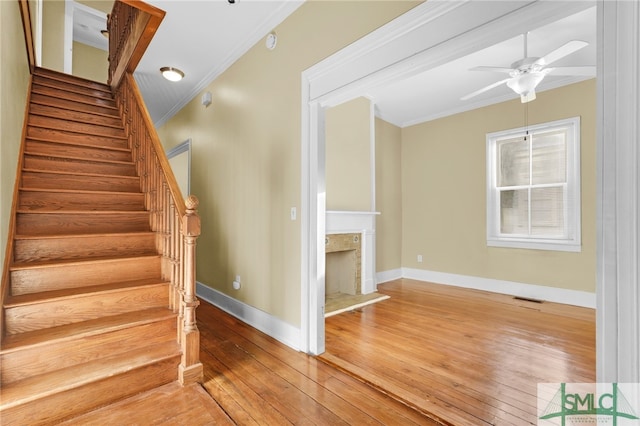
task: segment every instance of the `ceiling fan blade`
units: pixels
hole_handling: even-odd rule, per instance
[[[512,79],[510,78],[506,78],[508,79],[501,80],[492,84],[482,88],[476,91],[464,96],[459,99],[463,100],[467,100],[478,95],[494,88],[505,83],[510,80]]]
[[[572,40],[544,56],[536,61],[537,64],[545,66],[550,64],[581,49],[587,46],[589,43],[583,41],[577,40]]]
[[[470,71],[485,71],[490,72],[509,73],[514,70],[511,68],[499,67],[479,66],[477,67],[471,68]]]
[[[596,76],[596,66],[573,66],[571,67],[557,67],[547,68],[552,75],[561,76]]]

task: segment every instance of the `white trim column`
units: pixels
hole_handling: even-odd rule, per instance
[[[626,0],[598,0],[598,137],[597,168],[598,173],[597,288],[597,378],[599,382],[640,382],[640,285],[638,264],[640,255],[640,173],[639,123],[640,119],[640,2]]]
[[[72,74],[73,54],[73,17],[76,4],[74,0],[65,0],[65,9],[64,28],[63,32],[64,36],[63,47],[63,72],[67,74]]]

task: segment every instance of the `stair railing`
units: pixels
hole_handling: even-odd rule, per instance
[[[156,32],[165,15],[164,11],[139,0],[116,0],[111,13],[108,15],[107,26],[109,41],[109,53],[108,57],[109,63],[108,83],[115,91],[119,85],[121,80],[125,73],[133,73]]]
[[[195,293],[196,267],[195,242],[201,231],[200,218],[197,212],[198,200],[193,194],[184,200],[161,143],[132,73],[159,25],[157,9],[140,1],[126,0],[117,0],[108,21],[108,28],[110,39],[110,80],[123,121],[136,168],[141,180],[141,188],[145,195],[145,204],[150,213],[150,228],[156,235],[157,250],[162,255],[162,276],[170,285],[170,308],[178,313],[178,326],[177,339],[182,349],[182,356],[178,374],[181,384],[203,381],[203,367],[199,360],[200,336],[196,321],[196,309],[199,303]],[[147,17],[150,10],[156,14]],[[142,48],[143,52],[137,52],[137,48]]]

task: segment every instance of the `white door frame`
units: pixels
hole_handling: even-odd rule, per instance
[[[413,75],[522,33],[532,21],[540,25],[585,8],[583,3],[536,1],[494,2],[490,8],[482,1],[431,1],[424,3],[302,73],[302,177],[301,224],[302,228],[301,301],[301,349],[312,354],[324,353],[324,267],[325,204],[324,109],[361,95],[365,89]],[[639,198],[638,165],[638,113],[638,36],[638,3],[634,1],[598,0],[598,51],[606,52],[607,62],[617,64],[611,75],[600,53],[598,63],[598,128],[598,276],[598,381],[615,381],[623,371],[631,371],[631,381],[640,381],[638,370],[640,346],[638,311],[640,303],[638,285],[638,202]],[[616,72],[630,72],[627,87],[616,86]],[[625,283],[615,274],[618,266],[625,266]],[[618,349],[621,330],[624,335],[624,353]],[[625,243],[624,250],[614,244],[621,239]],[[615,113],[625,108],[623,115]],[[609,157],[611,151],[618,156]]]

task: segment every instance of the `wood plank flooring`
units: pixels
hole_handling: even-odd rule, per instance
[[[175,383],[70,420],[65,425],[209,425],[214,424],[269,425],[436,425],[440,423],[312,356],[293,350],[207,303],[203,301],[197,311],[199,328],[201,333],[201,361],[204,366],[204,387],[194,386],[183,388]]]
[[[217,424],[262,425],[338,425],[343,424],[426,425],[443,424],[464,425],[523,425],[536,423],[536,386],[538,382],[595,382],[595,319],[593,310],[548,303],[539,304],[515,300],[508,296],[405,280],[400,280],[378,286],[379,293],[390,295],[390,299],[326,319],[327,352],[319,357],[313,357],[293,350],[203,301],[198,309],[198,322],[201,335],[201,360],[204,365],[204,385],[182,388],[174,383],[65,423],[79,425],[125,424],[130,425],[194,425]]]
[[[422,412],[428,413],[456,425],[484,425],[489,424],[520,425],[537,423],[537,382],[595,382],[595,310],[545,302],[541,304],[513,299],[509,296],[407,280],[399,280],[378,286],[379,293],[390,295],[390,299],[326,319],[326,351],[320,359],[395,397]]]

